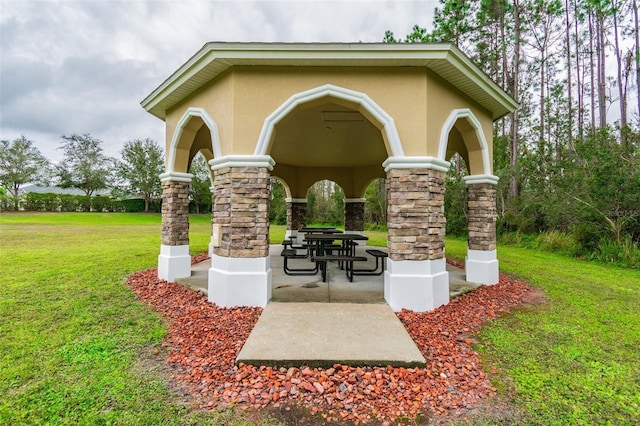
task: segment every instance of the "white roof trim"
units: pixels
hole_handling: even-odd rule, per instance
[[[427,67],[439,75],[454,73],[458,78],[457,88],[466,94],[471,88],[482,89],[482,95],[476,95],[473,99],[485,108],[492,112],[493,118],[497,119],[513,111],[518,107],[518,103],[487,76],[465,55],[453,44],[400,43],[229,43],[211,42],[206,44],[193,56],[141,102],[146,111],[162,119],[166,117],[167,110],[231,67],[236,66],[349,66],[378,67],[382,66],[413,67]]]

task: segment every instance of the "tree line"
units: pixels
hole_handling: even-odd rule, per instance
[[[447,42],[455,44],[520,104],[518,110],[494,123],[494,173],[501,178],[497,188],[498,232],[508,238],[520,239],[526,235],[562,237],[576,254],[616,260],[636,256],[634,263],[639,265],[638,246],[640,238],[640,50],[637,0],[441,0],[435,11],[432,32],[418,25],[405,38],[396,38],[392,31],[386,31],[383,42]],[[448,232],[466,233],[465,191],[461,178],[467,172],[463,160],[456,155],[448,178],[446,198]]]
[[[124,201],[119,203],[116,210],[129,208],[132,204],[125,200],[142,199],[145,213],[151,210],[159,211],[162,190],[159,176],[164,170],[164,149],[156,142],[148,138],[128,141],[120,152],[120,158],[113,158],[104,154],[103,141],[88,134],[62,135],[59,148],[63,154],[62,160],[55,163],[45,157],[34,145],[33,141],[24,136],[11,140],[0,140],[0,196],[5,208],[17,210],[21,207],[32,210],[99,211],[111,209],[106,201],[95,199],[105,197],[92,197],[99,191],[107,191],[111,198]],[[193,161],[192,168],[194,175],[191,198],[193,209],[198,212],[209,209],[211,205],[210,180],[206,163],[203,157],[199,156]],[[54,197],[50,194],[27,194],[20,199],[20,190],[27,184],[36,184],[81,190],[85,194],[82,198],[64,195]]]

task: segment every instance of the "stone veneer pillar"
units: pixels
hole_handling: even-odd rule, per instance
[[[429,311],[449,302],[449,280],[444,251],[445,224],[444,209],[445,174],[448,170],[449,163],[430,157],[390,157],[383,165],[387,174],[388,208],[388,245],[389,255],[384,281],[384,295],[387,302],[394,311],[399,311],[404,308],[416,311]]]
[[[465,265],[466,281],[488,285],[496,284],[499,280],[499,264],[497,259],[496,244],[496,192],[495,187],[499,178],[491,175],[473,175],[464,177],[468,194],[467,208],[468,220],[468,249]]]
[[[299,244],[303,243],[304,234],[299,232],[300,229],[306,226],[306,214],[307,202],[306,198],[286,198],[287,208],[287,213],[286,217],[287,223],[285,238],[294,240],[294,243]]]
[[[269,226],[270,172],[273,168],[274,163],[270,156],[237,156],[233,155],[209,161],[214,173],[215,202],[212,223],[212,235],[216,235],[208,281],[208,300],[222,307],[245,306],[265,306],[271,298],[272,290],[271,270],[269,259]]]
[[[163,190],[162,195],[162,239],[160,253],[158,260],[158,278],[173,282],[177,278],[187,277],[191,275],[191,257],[189,251],[189,193],[190,183],[193,175],[187,173],[169,172],[160,175]]]
[[[364,235],[365,204],[366,199],[362,198],[355,199],[344,199],[344,216],[345,232]]]
[[[211,239],[209,244],[208,253],[210,257],[213,255],[214,249],[215,241],[217,238],[217,234],[214,233],[213,220],[213,214],[215,206],[215,196],[214,187],[212,186],[210,187],[211,197],[211,216],[212,220],[211,222],[212,226],[211,233]]]

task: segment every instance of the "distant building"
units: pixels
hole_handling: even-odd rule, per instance
[[[85,192],[79,189],[75,188],[64,188],[53,186],[43,186],[32,184],[23,187],[19,189],[18,193],[19,197],[24,195],[28,193],[37,193],[41,194],[50,193],[58,194],[77,195],[85,195]],[[110,190],[101,190],[93,192],[92,196],[110,196]]]

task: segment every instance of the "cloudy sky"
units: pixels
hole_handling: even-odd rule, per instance
[[[107,155],[118,157],[124,143],[136,138],[151,138],[164,144],[164,123],[143,110],[139,102],[208,41],[275,42],[380,42],[386,30],[392,30],[398,38],[405,36],[415,24],[430,28],[437,0],[368,0],[324,1],[302,0],[295,1],[141,0],[0,0],[0,138],[12,140],[23,134],[49,159],[60,161],[60,135],[89,133],[103,141]]]

